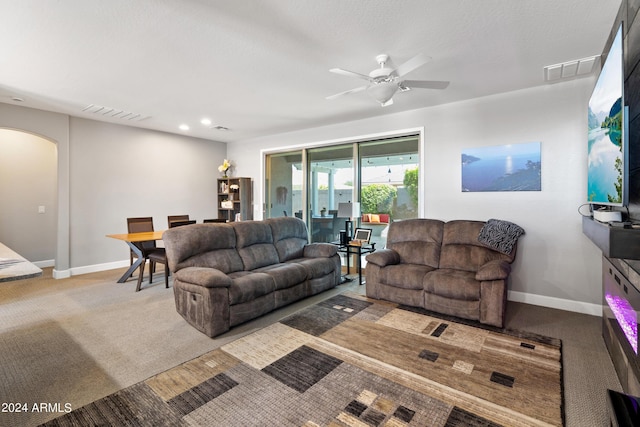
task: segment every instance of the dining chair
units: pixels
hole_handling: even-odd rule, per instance
[[[171,216],[168,216],[168,227],[171,228],[172,228],[172,224],[173,222],[182,221],[189,221],[189,215],[175,215]]]
[[[142,253],[144,260],[140,266],[139,274],[136,291],[140,290],[143,277],[144,269],[147,259],[150,263],[149,272],[149,283],[151,283],[156,263],[164,264],[165,268],[165,285],[168,289],[168,280],[169,272],[168,263],[166,257],[165,248],[157,247],[155,240],[133,243],[138,247]],[[153,221],[153,217],[135,217],[133,218],[127,218],[128,233],[145,232],[154,231]],[[130,261],[133,265],[133,258],[138,256],[132,251],[130,251]]]
[[[169,228],[173,228],[175,227],[187,225],[191,225],[196,223],[196,220],[183,220],[179,221],[173,221],[169,223]]]

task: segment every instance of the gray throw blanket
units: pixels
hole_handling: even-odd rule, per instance
[[[518,239],[525,231],[519,226],[511,222],[497,219],[489,219],[480,231],[478,238],[479,242],[495,250],[505,254],[510,255]]]

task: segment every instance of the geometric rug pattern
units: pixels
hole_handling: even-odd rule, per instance
[[[557,339],[490,328],[391,303],[369,299],[357,294],[343,294],[309,307],[278,322],[167,371],[48,422],[46,426],[127,425],[172,426],[276,426],[333,427],[390,426],[563,426],[562,366],[561,342]]]

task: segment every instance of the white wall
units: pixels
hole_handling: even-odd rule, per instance
[[[57,163],[56,146],[53,142],[32,134],[14,130],[0,129],[0,206],[0,241],[30,261],[43,265],[52,265],[56,250],[56,227],[57,197],[56,193],[57,171]],[[39,213],[39,206],[44,207],[44,212]]]
[[[227,157],[237,162],[236,174],[255,178],[254,192],[261,191],[261,149],[312,144],[424,126],[424,195],[425,217],[445,220],[498,218],[516,222],[527,231],[521,239],[511,281],[511,299],[597,314],[601,303],[600,252],[582,233],[578,207],[585,201],[586,185],[586,106],[594,81],[588,78],[440,106],[284,134],[276,135],[229,144]],[[531,142],[541,141],[542,157],[542,192],[461,193],[461,153],[465,148]]]

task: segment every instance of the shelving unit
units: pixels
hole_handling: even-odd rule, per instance
[[[251,178],[243,177],[234,177],[232,178],[221,178],[217,180],[217,185],[218,193],[217,200],[218,218],[222,218],[230,222],[236,221],[237,215],[240,215],[240,219],[244,221],[253,219],[252,198],[252,183]]]

